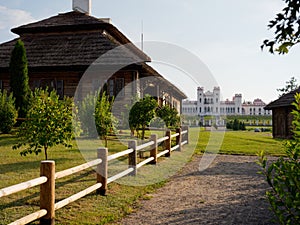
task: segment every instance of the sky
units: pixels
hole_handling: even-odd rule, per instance
[[[92,0],[92,16],[99,18],[111,18],[114,25],[140,48],[141,35],[143,31],[145,45],[144,51],[154,60],[153,66],[165,77],[180,88],[191,100],[196,99],[196,86],[202,86],[206,90],[212,90],[213,86],[220,86],[223,99],[230,99],[237,93],[241,93],[245,101],[252,101],[257,98],[261,98],[266,103],[277,99],[278,95],[276,89],[284,87],[286,82],[293,76],[300,82],[300,46],[295,46],[288,55],[273,55],[266,51],[261,51],[260,47],[264,39],[273,38],[273,30],[268,30],[267,25],[284,6],[284,2],[280,0],[212,0],[208,1],[200,0],[184,0],[179,1],[169,0],[111,0],[107,1],[99,0]],[[72,0],[9,0],[0,0],[0,44],[16,37],[10,30],[11,28],[43,19],[72,10]],[[199,76],[198,82],[187,81],[186,77],[176,66],[164,65],[156,63],[156,55],[150,55],[152,49],[147,48],[147,43],[152,41],[177,46],[195,56],[210,73],[217,83],[207,84],[205,77],[198,74],[191,74],[195,77]],[[171,51],[170,55],[176,53]]]

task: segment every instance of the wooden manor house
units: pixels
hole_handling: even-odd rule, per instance
[[[28,63],[29,84],[32,89],[40,87],[49,87],[55,89],[60,96],[74,96],[75,92],[83,95],[88,91],[92,91],[101,85],[110,96],[117,96],[118,104],[123,105],[130,102],[132,96],[149,94],[155,97],[160,105],[168,104],[175,108],[181,113],[181,101],[186,98],[185,94],[167,80],[146,62],[151,62],[151,58],[138,48],[121,32],[112,24],[109,19],[99,19],[89,15],[89,12],[79,11],[74,6],[72,11],[57,15],[43,20],[18,27],[11,30],[14,33],[20,35],[16,39],[0,44],[0,88],[9,90],[9,65],[11,53],[17,40],[20,39],[24,42]],[[84,83],[84,87],[79,85],[80,81],[88,69],[89,74]],[[92,64],[97,66],[91,68]]]

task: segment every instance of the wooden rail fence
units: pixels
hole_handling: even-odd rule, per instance
[[[149,163],[156,164],[158,158],[163,156],[170,157],[172,151],[177,150],[181,151],[183,145],[188,144],[189,140],[188,135],[188,126],[176,129],[176,134],[171,134],[170,130],[166,131],[166,136],[158,139],[156,134],[152,134],[149,142],[143,144],[138,146],[136,140],[130,141],[128,143],[128,149],[124,151],[110,155],[108,155],[108,149],[102,147],[97,149],[97,159],[75,167],[58,172],[55,172],[55,162],[51,160],[41,161],[40,168],[40,177],[8,187],[0,189],[0,198],[6,196],[40,185],[40,210],[17,220],[8,225],[17,225],[26,224],[34,221],[40,218],[40,224],[52,225],[55,224],[55,211],[87,195],[92,192],[96,191],[97,194],[105,195],[108,184],[127,175],[137,175],[137,169]],[[55,180],[74,174],[95,166],[96,166],[96,184],[65,199],[55,203]],[[126,155],[128,155],[128,169],[108,178],[108,162]],[[137,163],[137,152],[141,151],[147,147],[151,148],[149,157],[141,162]],[[165,149],[158,154],[158,146],[160,143],[164,143]],[[176,138],[176,145],[172,147],[171,142],[172,138]]]

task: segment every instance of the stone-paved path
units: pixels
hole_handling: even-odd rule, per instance
[[[130,225],[137,224],[183,224],[187,225],[200,224],[214,224],[219,225],[224,224],[228,225],[232,224],[245,225],[276,224],[270,221],[273,217],[272,213],[268,210],[269,206],[264,194],[268,187],[262,175],[257,174],[260,168],[255,162],[258,158],[254,156],[240,156],[218,155],[217,157],[207,170],[200,172],[198,169],[201,156],[195,156],[191,162],[189,163],[163,187],[154,194],[150,200],[145,200],[141,202],[141,207],[135,212],[124,218],[119,224],[126,224]]]

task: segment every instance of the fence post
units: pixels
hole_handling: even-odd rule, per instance
[[[50,225],[54,225],[55,223],[55,207],[54,209],[55,203],[55,163],[54,161],[46,160],[47,161],[42,161],[40,167],[40,175],[42,176],[46,176],[47,178],[47,182],[43,184],[40,185],[40,209],[44,209],[47,210],[47,214],[45,216],[40,219],[40,224]]]
[[[157,154],[158,150],[157,139],[157,134],[152,134],[150,138],[152,142],[153,141],[154,142],[153,147],[150,151],[150,157],[154,157],[154,160],[151,161],[150,164],[156,164],[157,162]]]
[[[166,136],[170,137],[165,141],[165,145],[167,151],[168,150],[170,151],[164,156],[169,157],[171,156],[171,130],[167,130],[166,132]]]
[[[129,175],[136,175],[137,173],[137,166],[136,168],[137,162],[137,149],[136,151],[137,145],[137,141],[135,140],[133,140],[128,142],[128,147],[129,149],[133,149],[133,152],[128,155],[129,163],[128,161],[129,165],[129,168],[133,168],[135,170]]]
[[[182,126],[182,130],[184,131],[187,130],[187,132],[188,133],[184,134],[184,139],[182,140],[187,141],[187,144],[189,144],[189,126]]]
[[[180,135],[176,136],[176,145],[180,145],[179,146],[178,150],[181,151],[182,149],[182,144],[181,146],[182,140],[182,133],[181,135],[182,129],[181,128],[177,128],[176,131],[176,133],[180,133],[178,134]]]
[[[102,185],[96,192],[101,195],[104,196],[105,196],[107,188],[108,167],[107,157],[108,155],[108,149],[103,147],[101,147],[97,149],[97,157],[102,160],[101,164],[98,164],[96,169],[96,173],[97,183],[101,183]]]

